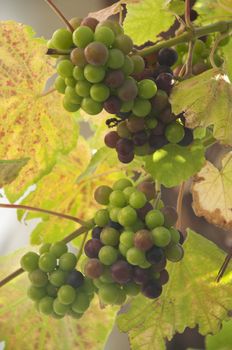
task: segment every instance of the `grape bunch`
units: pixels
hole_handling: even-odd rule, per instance
[[[67,245],[63,242],[57,242],[53,244],[46,244],[42,245],[39,251],[40,255],[34,252],[27,252],[21,259],[21,267],[27,272],[31,284],[28,290],[28,297],[35,302],[35,305],[38,311],[45,315],[49,315],[55,318],[62,318],[66,315],[79,319],[88,308],[94,295],[94,287],[91,280],[83,276],[81,272],[75,269],[77,261],[76,255],[68,251]]]
[[[175,50],[171,48],[166,48],[160,50],[157,54],[146,57],[146,67],[143,72],[134,76],[137,80],[138,92],[138,98],[135,100],[131,111],[123,109],[123,113],[118,113],[117,129],[106,134],[105,139],[105,143],[108,147],[117,149],[118,159],[123,163],[130,163],[134,158],[134,156],[144,156],[152,153],[169,143],[183,146],[187,146],[193,142],[193,134],[192,130],[184,126],[184,114],[176,115],[172,112],[172,107],[169,101],[169,97],[174,81],[171,67],[176,63],[178,56]]]
[[[125,111],[131,110],[134,103],[140,108],[145,104],[145,109],[149,104],[145,98],[138,97],[138,88],[136,80],[131,76],[142,72],[144,68],[144,59],[138,55],[131,53],[133,48],[133,43],[130,37],[124,34],[123,29],[118,23],[110,20],[106,20],[100,23],[94,18],[89,17],[79,21],[70,20],[75,29],[73,33],[64,28],[56,30],[47,46],[52,50],[54,49],[60,52],[57,67],[58,76],[55,82],[55,87],[60,93],[64,94],[63,103],[65,109],[71,112],[74,112],[81,108],[87,113],[91,115],[95,115],[101,112],[103,108],[109,113],[114,114]],[[156,88],[154,83],[152,96]]]
[[[156,298],[162,293],[162,287],[169,279],[168,273],[165,268],[167,260],[174,262],[180,261],[183,256],[183,249],[181,245],[183,241],[183,235],[173,227],[177,220],[177,213],[173,207],[162,207],[162,202],[158,199],[158,208],[153,206],[156,195],[153,183],[147,181],[140,183],[136,188],[128,178],[122,178],[114,183],[113,187],[103,186],[98,187],[95,192],[95,198],[97,202],[105,207],[96,212],[94,220],[96,225],[92,231],[92,238],[86,242],[84,249],[86,256],[83,269],[85,275],[93,281],[102,304],[123,304],[128,296],[133,296],[140,293],[149,298]]]

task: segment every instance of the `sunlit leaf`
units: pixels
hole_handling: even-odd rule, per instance
[[[27,163],[29,159],[27,158],[23,158],[25,159],[13,160],[0,160],[0,188],[12,182],[19,174],[19,173],[21,170]]]
[[[232,83],[232,64],[231,60],[232,46],[232,39],[230,39],[229,43],[222,48],[223,52],[224,62],[225,73],[227,74],[229,78],[231,83]]]
[[[198,0],[194,6],[194,8],[198,13],[199,15],[197,19],[197,23],[206,24],[218,21],[218,20],[229,19],[228,17],[232,15],[232,0]]]
[[[162,296],[155,300],[150,300],[142,296],[138,296],[133,300],[128,312],[118,317],[118,324],[120,329],[125,332],[129,332],[130,342],[132,350],[166,350],[165,339],[170,340],[176,332],[182,333],[186,327],[194,328],[197,325],[201,334],[215,333],[219,331],[222,321],[227,318],[228,312],[232,306],[232,300],[231,296],[232,290],[232,273],[230,268],[219,284],[215,280],[217,272],[225,257],[225,253],[219,249],[216,245],[189,229],[187,239],[184,244],[185,254],[184,259],[178,263],[169,263],[167,268],[169,273],[170,278],[168,283],[164,288]]]
[[[212,163],[208,162],[206,164],[202,169],[195,177],[192,189],[193,199],[193,207],[197,216],[203,216],[211,223],[225,229],[232,229],[232,156],[232,152],[228,152],[223,159],[221,169],[217,169]]]
[[[27,187],[35,182],[51,169],[55,163],[58,152],[65,153],[69,151],[75,146],[77,137],[77,126],[72,115],[65,112],[62,106],[60,94],[55,93],[42,97],[40,96],[44,89],[47,79],[55,73],[54,64],[54,60],[45,55],[46,51],[46,45],[45,40],[34,38],[34,33],[30,27],[11,21],[11,22],[0,22],[0,137],[0,159],[17,159],[30,157],[30,159],[17,178],[11,185],[7,186],[7,195],[10,200],[14,201],[21,196]]]
[[[231,320],[227,322],[223,322],[223,325],[221,330],[217,334],[213,335],[208,335],[206,338],[206,350],[230,350],[232,342],[232,320]]]

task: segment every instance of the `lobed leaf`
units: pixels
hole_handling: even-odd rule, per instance
[[[15,179],[19,174],[22,168],[26,165],[29,160],[28,158],[23,158],[25,159],[11,160],[0,160],[0,188],[10,183],[15,180]]]
[[[217,334],[213,335],[208,335],[205,340],[206,344],[206,350],[230,350],[232,342],[232,320],[231,320],[227,322],[223,322],[222,327],[222,329]]]
[[[229,43],[223,47],[222,48],[224,60],[224,66],[225,72],[228,76],[230,80],[231,84],[232,82],[232,64],[231,60],[232,46],[232,39],[230,39]],[[232,8],[232,3],[231,6]]]
[[[225,253],[219,249],[216,245],[205,238],[188,229],[188,235],[184,244],[185,254],[183,260],[178,263],[168,263],[167,268],[170,278],[168,283],[164,288],[162,296],[155,300],[150,300],[140,295],[133,300],[127,313],[119,315],[117,321],[120,330],[124,332],[129,332],[130,341],[132,350],[166,350],[165,339],[170,340],[176,332],[182,333],[186,327],[194,328],[195,326],[199,326],[199,332],[204,335],[210,333],[214,334],[219,331],[222,321],[228,317],[227,315],[232,306],[232,298],[231,300],[232,287],[231,280],[232,276],[232,272],[227,272],[219,284],[215,282],[217,272],[225,257]]]

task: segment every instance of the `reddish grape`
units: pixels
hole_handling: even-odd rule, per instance
[[[123,156],[125,156],[130,153],[133,152],[134,146],[132,141],[128,139],[124,139],[122,138],[117,142],[116,147],[116,149],[119,154]]]
[[[148,200],[150,200],[154,199],[156,194],[155,187],[154,183],[147,181],[143,181],[145,182],[141,182],[137,187],[137,189],[145,194]]]
[[[97,258],[98,256],[98,254],[103,245],[99,239],[91,239],[86,242],[84,249],[86,255],[91,258]]]
[[[128,155],[123,155],[119,153],[118,154],[118,158],[120,162],[127,164],[131,162],[134,158],[134,153],[132,152],[130,153],[126,154]]]
[[[107,62],[109,54],[107,47],[102,43],[98,42],[91,42],[85,49],[84,51],[85,57],[88,63],[94,66],[103,66]]]
[[[86,276],[93,279],[98,278],[103,274],[104,270],[103,264],[97,259],[95,258],[87,261],[84,268],[84,272]]]
[[[160,65],[164,65],[171,66],[175,64],[178,59],[178,55],[176,51],[174,49],[170,48],[164,48],[160,50],[158,56],[158,62]]]
[[[155,264],[160,262],[163,259],[164,255],[163,249],[154,246],[154,247],[149,250],[146,254],[146,258],[151,264]]]
[[[104,141],[106,145],[107,146],[111,148],[115,148],[117,143],[120,139],[120,138],[116,131],[113,131],[109,132],[109,133],[105,135]]]
[[[108,113],[112,114],[116,114],[120,112],[121,104],[121,102],[119,98],[115,96],[110,96],[104,103],[104,108]]]
[[[160,270],[160,275],[158,279],[158,283],[161,285],[165,285],[168,281],[169,279],[169,275],[167,271],[168,270],[162,270],[161,272]]]
[[[140,250],[143,251],[147,251],[153,247],[154,243],[153,244],[153,239],[151,234],[150,231],[143,229],[138,231],[137,231],[134,236],[134,246]]]
[[[144,220],[148,212],[153,209],[152,205],[148,202],[142,207],[143,208],[137,209],[138,217],[142,220]]]
[[[115,88],[119,88],[123,83],[125,78],[123,72],[120,70],[109,70],[106,75],[105,80],[105,84],[109,87],[113,89]]]
[[[137,266],[133,268],[133,280],[135,283],[143,285],[144,284],[150,279],[150,275],[151,270],[149,269],[144,269]]]
[[[121,260],[120,260],[116,262],[111,266],[111,274],[114,281],[118,283],[123,284],[127,283],[131,280],[133,272],[133,268],[132,267],[128,262]]]
[[[82,26],[86,26],[90,28],[94,32],[99,22],[96,18],[91,17],[87,17],[83,19],[81,23]]]
[[[162,288],[156,281],[150,280],[144,286],[143,284],[142,293],[143,295],[149,298],[154,299],[160,296],[162,292]]]
[[[141,146],[145,144],[148,140],[148,136],[145,130],[141,130],[143,131],[140,131],[134,134],[132,138],[134,145],[139,146]]]

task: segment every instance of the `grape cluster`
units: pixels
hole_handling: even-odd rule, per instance
[[[92,238],[86,242],[84,250],[87,257],[83,269],[85,275],[92,280],[97,289],[100,300],[103,304],[123,304],[128,295],[136,295],[141,292],[145,296],[149,298],[156,298],[162,293],[162,287],[169,279],[168,273],[165,268],[167,260],[174,262],[181,260],[183,256],[183,249],[181,245],[183,241],[183,235],[173,227],[177,219],[177,213],[173,207],[162,207],[162,202],[158,200],[158,209],[152,205],[156,196],[153,182],[141,182],[136,188],[128,178],[124,178],[115,182],[112,188],[105,186],[98,187],[95,192],[95,200],[106,207],[97,211],[94,219],[96,225],[92,231]]]
[[[69,252],[66,244],[62,242],[57,242],[53,244],[46,244],[42,245],[39,251],[40,255],[34,252],[27,252],[21,259],[21,267],[27,272],[31,284],[28,290],[28,295],[35,303],[36,307],[41,314],[49,315],[55,318],[62,318],[66,315],[79,319],[87,309],[94,294],[94,287],[91,280],[87,278],[85,278],[81,272],[75,269],[77,261],[76,257],[73,253]]]
[[[117,130],[108,132],[105,137],[105,143],[108,147],[116,149],[120,161],[124,163],[128,163],[132,161],[135,155],[142,156],[153,153],[164,146],[169,143],[186,146],[192,143],[193,139],[193,135],[192,130],[185,127],[183,115],[176,115],[172,112],[172,108],[169,101],[169,97],[174,81],[171,67],[175,64],[178,58],[177,52],[171,48],[166,48],[160,50],[157,54],[146,57],[146,67],[142,73],[135,76],[138,88],[138,96],[131,107],[122,111],[124,112],[118,114]]]
[[[66,56],[61,56],[58,60],[57,68],[58,76],[55,82],[55,86],[58,91],[64,95],[63,104],[65,109],[71,112],[77,111],[80,107],[89,114],[95,115],[101,112],[103,108],[111,114],[115,114],[121,111],[132,109],[135,100],[136,109],[148,108],[149,104],[145,97],[138,96],[138,88],[136,80],[131,76],[142,72],[144,68],[144,61],[139,55],[131,54],[133,47],[133,43],[130,37],[124,34],[123,29],[119,24],[111,20],[107,20],[100,23],[94,18],[86,18],[81,21],[70,21],[76,30],[72,33],[67,29],[59,29],[55,31],[48,45],[51,49],[68,51]],[[154,95],[156,87],[154,83],[151,90],[154,91],[148,95]]]

